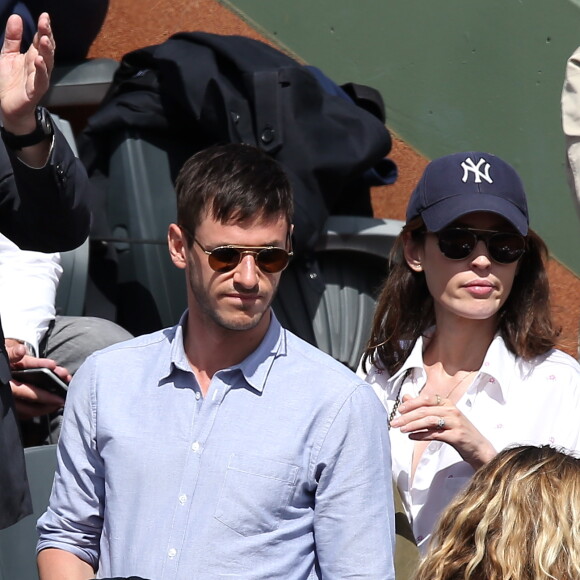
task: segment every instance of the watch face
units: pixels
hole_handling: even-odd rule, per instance
[[[44,134],[48,136],[52,135],[53,131],[51,122],[49,117],[45,109],[39,107],[36,112],[37,116],[37,121],[38,125]]]
[[[21,150],[22,148],[32,146],[40,143],[48,137],[52,137],[54,132],[51,119],[45,109],[41,107],[37,107],[35,112],[36,124],[35,130],[26,135],[15,135],[5,131],[3,127],[0,130],[3,139],[6,146],[14,150]]]

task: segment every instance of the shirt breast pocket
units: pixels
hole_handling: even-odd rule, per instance
[[[282,515],[288,504],[295,487],[299,470],[297,466],[259,457],[233,454],[230,457],[215,514],[215,518],[244,537],[273,531],[278,527]]]

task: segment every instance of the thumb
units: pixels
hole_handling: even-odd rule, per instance
[[[10,365],[12,365],[20,361],[27,353],[26,347],[22,344],[18,343],[18,344],[13,345],[6,348]]]
[[[6,24],[4,44],[3,44],[1,52],[3,53],[19,53],[23,34],[23,23],[21,17],[13,13],[8,19]]]

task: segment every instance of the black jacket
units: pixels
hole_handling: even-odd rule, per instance
[[[41,169],[33,169],[20,162],[0,139],[0,231],[23,249],[49,252],[69,250],[79,246],[88,235],[90,220],[87,197],[88,179],[83,166],[74,156],[63,135],[56,129],[52,154],[46,166]],[[7,527],[32,512],[25,469],[23,452],[9,384],[11,376],[2,330],[0,326],[0,529]]]
[[[106,174],[108,157],[113,143],[112,139],[122,128],[168,135],[177,143],[179,152],[173,160],[174,179],[182,163],[194,152],[211,144],[234,142],[255,145],[279,161],[290,176],[295,194],[295,249],[298,253],[313,246],[324,227],[327,216],[343,203],[345,196],[368,195],[368,185],[361,182],[365,172],[382,162],[391,148],[390,134],[381,120],[349,100],[326,91],[311,70],[279,51],[261,42],[241,36],[224,36],[198,32],[177,34],[161,44],[137,50],[124,56],[108,96],[95,115],[90,118],[78,147],[90,173],[96,170]]]

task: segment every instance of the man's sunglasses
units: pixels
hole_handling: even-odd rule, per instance
[[[479,240],[484,241],[490,256],[496,263],[507,264],[515,262],[524,254],[526,246],[526,240],[524,236],[513,232],[501,232],[490,230],[481,230],[469,228],[446,228],[435,234],[438,238],[439,247],[444,256],[453,260],[465,259],[472,254]]]
[[[283,271],[287,266],[293,253],[282,248],[273,246],[259,247],[226,245],[217,247],[212,250],[208,250],[202,246],[200,242],[193,237],[194,242],[201,248],[204,253],[208,255],[208,262],[210,266],[214,271],[222,273],[230,271],[236,268],[246,254],[252,254],[257,265],[263,272],[272,274]]]

